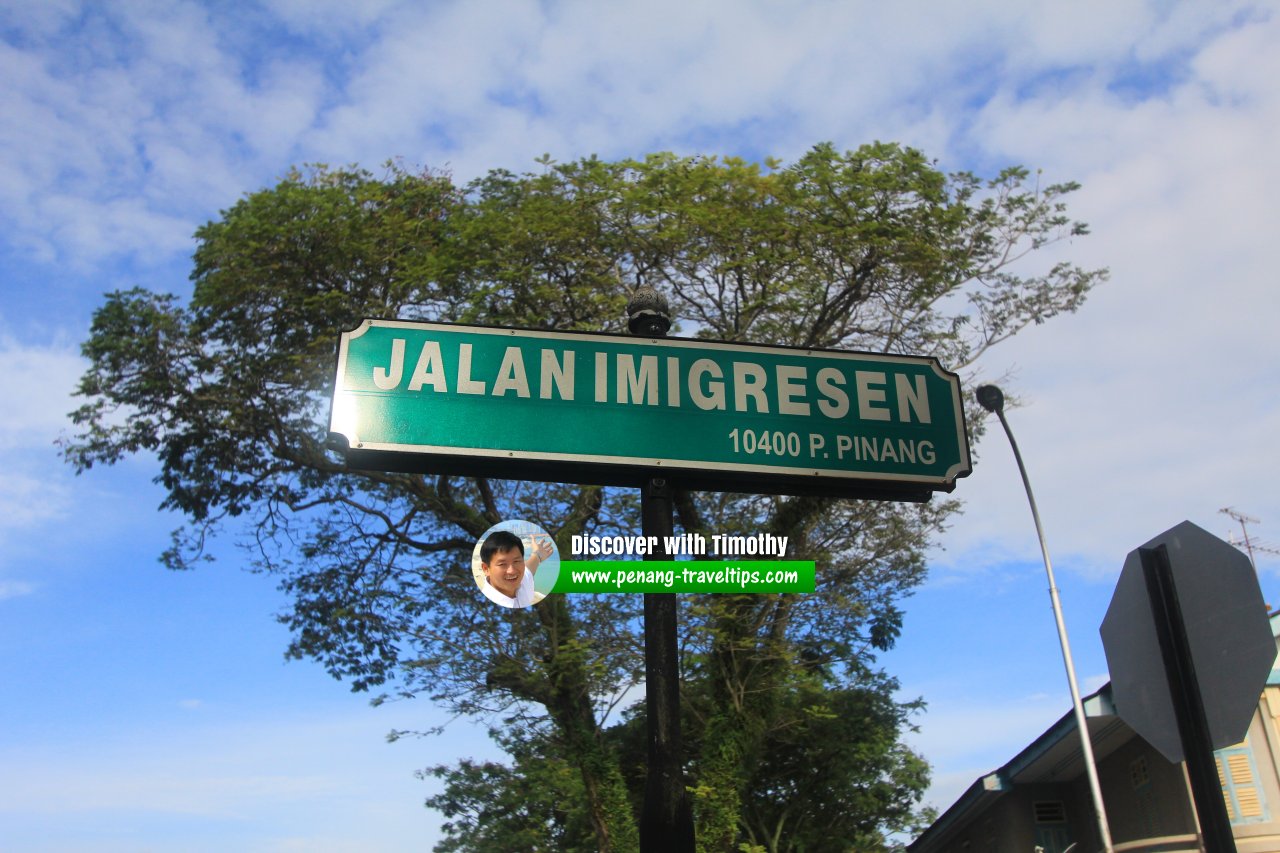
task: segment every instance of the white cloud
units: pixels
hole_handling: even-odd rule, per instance
[[[955,699],[939,703],[931,702],[929,710],[916,721],[920,731],[907,734],[904,739],[910,747],[926,757],[935,767],[946,768],[941,772],[935,773],[924,802],[942,810],[949,806],[978,778],[1001,767],[1070,710],[1070,698],[1040,695],[1006,699],[989,703]]]
[[[1107,684],[1111,680],[1108,673],[1089,675],[1080,681],[1080,691],[1083,696],[1089,695],[1097,691]]]
[[[73,504],[75,496],[69,484],[69,473],[56,457],[55,440],[72,426],[67,414],[79,404],[72,394],[86,363],[73,348],[65,343],[23,344],[0,331],[0,400],[4,401],[5,415],[0,420],[0,467],[6,472],[0,479],[0,544],[9,534],[29,531],[33,526],[64,516]]]
[[[70,426],[68,414],[78,403],[73,393],[86,364],[73,347],[65,344],[46,344],[24,345],[0,333],[0,400],[7,401],[5,417],[0,420],[0,450],[12,450],[20,448],[50,448],[60,432]]]
[[[266,57],[250,68],[220,49],[221,38],[210,16],[194,4],[144,4],[91,10],[80,20],[17,45],[0,44],[0,75],[10,82],[3,104],[8,119],[0,133],[0,204],[12,233],[6,238],[44,260],[59,259],[81,269],[104,257],[138,252],[161,259],[189,250],[194,226],[261,180],[282,172],[288,164],[292,142],[312,124],[324,87],[315,63],[305,59],[286,64]]]
[[[392,9],[398,5],[404,5],[396,0],[363,0],[359,3],[352,3],[347,0],[269,0],[265,5],[291,30],[321,37],[336,38],[340,35],[348,35],[354,29],[371,26],[381,19]]]
[[[67,484],[55,477],[47,478],[30,472],[18,470],[11,454],[0,455],[7,463],[5,476],[0,479],[0,537],[11,532],[28,531],[34,526],[64,516],[72,505],[73,496]]]
[[[0,601],[25,596],[34,593],[36,588],[34,584],[25,581],[11,580],[0,580]]]
[[[18,222],[11,240],[53,258],[67,251],[88,259],[137,250],[182,251],[194,224],[299,159],[376,166],[393,155],[434,167],[450,164],[463,179],[495,166],[525,169],[545,150],[562,159],[598,152],[605,156],[637,155],[656,147],[741,149],[793,157],[820,139],[850,146],[874,137],[903,139],[945,157],[949,145],[972,150],[958,135],[983,134],[982,145],[1013,144],[1038,129],[1088,126],[1105,88],[1099,76],[1139,55],[1161,57],[1183,50],[1239,12],[1237,6],[1194,14],[1141,3],[1100,4],[1094,14],[1072,10],[940,7],[922,23],[908,9],[872,3],[778,7],[668,1],[654,6],[509,2],[500,13],[468,3],[321,5],[280,2],[270,8],[297,36],[324,47],[328,54],[304,56],[286,40],[262,36],[262,16],[243,22],[191,4],[148,4],[95,11],[78,30],[27,21],[43,37],[0,52],[0,70],[15,83],[6,99],[9,133],[0,132],[0,197]],[[1026,104],[1017,95],[1018,80],[1067,65],[1098,68],[1084,79],[1095,100],[1079,102],[1080,81],[1064,83],[1058,97]],[[1001,75],[1016,74],[969,132],[963,109]],[[1202,56],[1203,78],[1238,77],[1231,49]],[[83,204],[39,204],[53,185]],[[1051,136],[1057,147],[1079,139],[1080,130]],[[144,200],[145,211],[122,205],[123,196]],[[1053,152],[1041,137],[1031,150]]]
[[[0,755],[8,772],[0,780],[0,815],[10,844],[71,845],[83,836],[113,840],[123,849],[162,847],[169,831],[183,850],[239,849],[260,851],[294,849],[305,838],[311,850],[414,849],[438,840],[438,816],[422,808],[422,801],[438,786],[415,779],[414,772],[424,765],[454,760],[467,752],[490,758],[494,750],[476,727],[453,728],[449,744],[437,739],[386,744],[387,727],[412,728],[422,723],[424,709],[405,706],[374,711],[358,702],[352,710],[283,712],[263,708],[261,717],[245,717],[225,707],[217,714],[188,714],[176,708],[170,717],[147,718],[141,708],[128,715],[129,724],[104,727],[99,720],[44,743],[0,743]],[[242,715],[257,704],[250,699],[238,711]]]
[[[1280,125],[1280,95],[1239,54],[1254,55],[1264,68],[1276,62],[1260,45],[1280,29],[1280,21],[1262,21],[1214,37],[1188,63],[1194,72],[1161,98],[1133,107],[1106,91],[1105,80],[1092,80],[1062,97],[1020,102],[1005,94],[982,110],[983,134],[1016,159],[1038,158],[1057,177],[1079,177],[1086,183],[1073,207],[1093,225],[1094,235],[1069,247],[1086,264],[1111,266],[1113,280],[1099,289],[1077,316],[1055,320],[991,352],[983,364],[992,376],[1016,365],[1016,376],[1005,388],[1018,392],[1026,404],[1008,415],[1028,467],[1056,562],[1092,574],[1115,574],[1128,550],[1186,517],[1215,533],[1226,529],[1216,509],[1234,503],[1263,518],[1280,518],[1280,507],[1270,487],[1271,444],[1280,427],[1280,407],[1275,398],[1273,321],[1280,307],[1274,282],[1280,251],[1267,233],[1280,178],[1269,151]],[[1035,543],[1020,482],[1004,438],[993,419],[975,473],[957,489],[970,508],[947,539],[947,561],[971,562],[996,542],[1022,542],[1021,555],[1035,560]]]

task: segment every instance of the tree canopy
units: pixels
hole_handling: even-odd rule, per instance
[[[325,439],[337,336],[366,317],[439,320],[552,330],[622,331],[627,296],[644,283],[666,295],[678,322],[672,333],[702,338],[936,356],[949,370],[969,371],[984,351],[1028,326],[1076,309],[1106,273],[1065,262],[1037,265],[1035,251],[1088,231],[1067,215],[1064,200],[1075,184],[1037,185],[1023,167],[1008,168],[992,178],[943,173],[916,150],[880,142],[847,152],[820,144],[790,165],[656,153],[640,160],[552,162],[523,175],[497,170],[459,187],[446,173],[310,167],[249,195],[198,230],[190,298],[136,289],[108,293],[82,349],[90,361],[65,456],[80,472],[139,452],[157,456],[165,506],[187,518],[163,560],[173,569],[195,565],[209,536],[230,524],[252,544],[255,567],[274,574],[290,596],[291,657],[315,659],[355,689],[428,697],[460,714],[488,715],[516,763],[436,768],[449,789],[433,803],[452,819],[444,849],[551,849],[635,850],[633,716],[609,723],[643,673],[637,596],[552,596],[527,612],[490,606],[471,583],[469,555],[479,535],[503,518],[528,518],[552,533],[563,551],[575,533],[632,533],[638,526],[638,497],[623,489],[350,469]],[[891,646],[901,626],[899,603],[924,576],[924,552],[958,507],[950,498],[915,504],[759,495],[678,492],[677,527],[686,532],[775,532],[818,563],[817,594],[684,596],[680,616],[690,774],[701,850],[729,851],[744,843],[770,850],[832,849],[831,826],[858,850],[874,849],[886,832],[906,825],[928,779],[923,763],[898,741],[910,708],[892,700],[893,681],[875,671],[874,652]],[[496,824],[473,820],[493,787],[526,803]],[[563,792],[572,803],[548,801],[546,790]]]

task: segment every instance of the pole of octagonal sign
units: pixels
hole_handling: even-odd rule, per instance
[[[1206,850],[1212,853],[1236,853],[1237,849],[1219,777],[1201,689],[1197,677],[1177,588],[1166,545],[1154,548],[1139,548],[1138,552],[1151,605],[1153,618],[1185,760],[1187,773]]]
[[[642,851],[693,853],[695,846],[694,825],[683,772],[679,706],[679,664],[677,634],[677,609],[675,593],[644,593],[644,622],[648,763],[639,831]],[[648,476],[642,487],[641,500],[642,535],[656,538],[661,550],[646,554],[645,559],[670,560],[666,547],[667,537],[673,536],[673,484],[667,477]],[[634,335],[655,338],[665,337],[672,324],[667,300],[653,288],[643,284],[633,294],[627,306],[629,332]]]
[[[1080,695],[1066,628],[1045,537],[1027,473],[1016,442],[1004,414],[1004,394],[995,385],[982,385],[975,390],[978,401],[986,411],[996,414],[1007,436],[1022,478],[1040,545],[1049,585],[1049,591],[1080,739],[1084,762],[1103,850],[1112,853],[1113,846],[1099,781],[1084,709]]]

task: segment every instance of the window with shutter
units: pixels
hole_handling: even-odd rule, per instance
[[[1153,836],[1158,834],[1157,828],[1158,822],[1157,818],[1158,806],[1154,794],[1149,772],[1149,768],[1145,756],[1140,756],[1129,764],[1129,779],[1134,790],[1137,803],[1137,811],[1141,826],[1145,835]]]
[[[1145,756],[1141,756],[1130,763],[1129,768],[1130,779],[1132,786],[1135,790],[1139,790],[1150,787],[1150,776]]]
[[[1033,813],[1035,824],[1034,842],[1037,847],[1043,849],[1044,853],[1064,853],[1071,845],[1071,838],[1067,824],[1065,805],[1062,801],[1033,801]]]
[[[1251,749],[1247,741],[1215,752],[1215,759],[1229,817],[1233,824],[1255,823],[1268,820],[1266,805]]]

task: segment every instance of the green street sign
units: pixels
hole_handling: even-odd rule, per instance
[[[635,484],[663,472],[686,487],[736,491],[925,499],[935,490],[950,491],[971,469],[958,377],[930,358],[690,340],[378,320],[367,320],[341,338],[330,425],[331,434],[346,442],[349,463],[356,467],[607,484]]]

